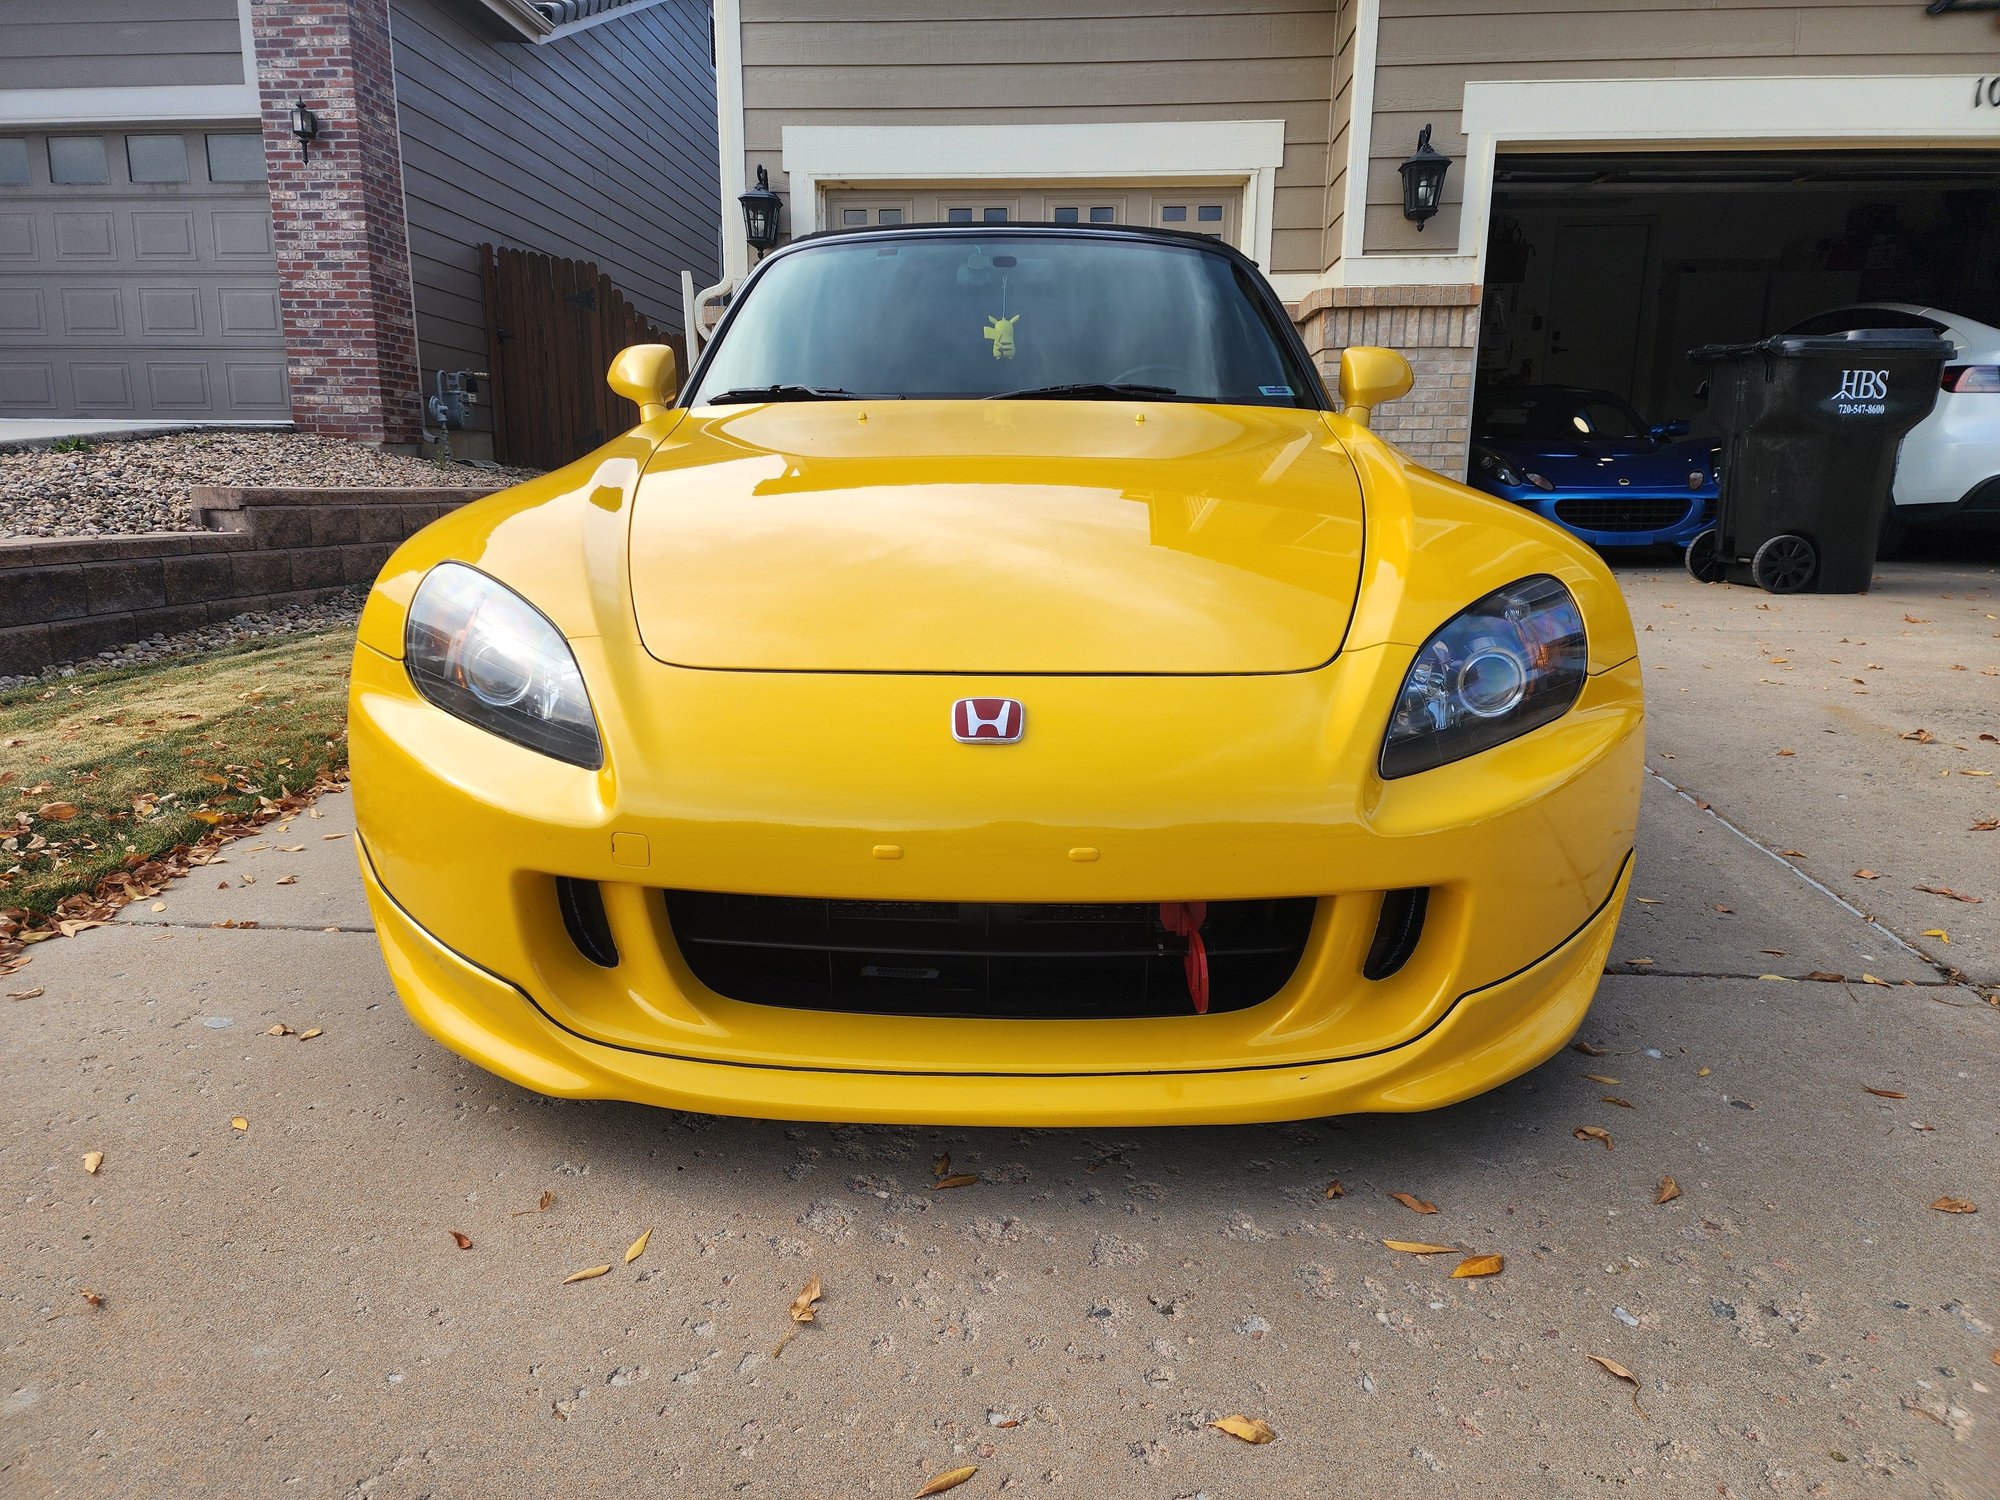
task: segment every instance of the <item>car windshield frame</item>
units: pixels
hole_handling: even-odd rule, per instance
[[[991,401],[1001,399],[1098,400],[1256,406],[1284,410],[1329,411],[1333,407],[1324,382],[1284,306],[1255,262],[1234,247],[1201,235],[1131,226],[1092,227],[1008,222],[1002,225],[910,225],[861,231],[828,231],[800,238],[766,256],[737,289],[720,324],[707,339],[679,396],[682,407],[707,406],[710,397],[731,391],[746,405],[750,391],[772,390],[770,400],[851,400]],[[1260,395],[1256,400],[1222,399],[1213,393],[1170,391],[1142,378],[1117,388],[1101,380],[1040,381],[1023,376],[1018,387],[971,392],[884,392],[821,386],[798,371],[745,386],[725,372],[712,380],[718,358],[762,284],[777,268],[798,257],[870,244],[955,242],[998,248],[1001,241],[1035,239],[1148,245],[1224,259],[1253,323],[1270,339],[1271,351],[1290,389],[1287,396]]]

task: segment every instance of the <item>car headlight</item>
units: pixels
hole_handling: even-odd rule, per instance
[[[1493,591],[1450,620],[1424,643],[1402,684],[1380,755],[1380,774],[1388,780],[1437,767],[1502,743],[1562,716],[1578,698],[1586,676],[1586,637],[1581,614],[1567,588],[1554,577],[1537,574]]]
[[[1496,451],[1483,447],[1475,447],[1473,454],[1476,465],[1480,471],[1488,475],[1501,485],[1518,488],[1523,482],[1522,476],[1517,469]]]
[[[446,712],[518,744],[593,771],[604,762],[591,704],[574,658],[557,627],[519,596],[481,572],[458,563],[442,563],[430,570],[412,599],[405,630],[405,663],[413,685],[426,700]]]

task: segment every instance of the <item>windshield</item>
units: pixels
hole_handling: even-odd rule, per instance
[[[1571,390],[1530,390],[1508,395],[1494,395],[1481,411],[1475,424],[1478,436],[1494,440],[1576,441],[1630,439],[1648,436],[1649,429],[1633,409],[1609,393]]]
[[[1318,408],[1322,402],[1316,378],[1275,324],[1252,273],[1231,257],[1192,246],[1108,236],[978,233],[833,240],[791,252],[761,272],[724,329],[689,405],[768,399],[836,399],[845,396],[963,399],[1015,396],[1155,400]]]

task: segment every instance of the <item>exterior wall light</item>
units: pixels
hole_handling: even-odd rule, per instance
[[[1445,179],[1452,160],[1431,147],[1432,125],[1427,123],[1420,131],[1416,151],[1399,165],[1403,183],[1403,216],[1416,224],[1419,232],[1439,210]]]
[[[780,230],[779,225],[782,200],[769,186],[767,169],[761,165],[757,169],[756,186],[738,197],[744,212],[746,239],[760,254],[774,248],[778,241]]]
[[[315,113],[306,107],[302,101],[295,101],[290,110],[290,131],[300,144],[302,161],[308,160],[310,143],[317,138],[319,131],[319,121]]]

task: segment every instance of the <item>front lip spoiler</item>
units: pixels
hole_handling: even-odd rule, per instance
[[[1422,1032],[1386,1047],[1322,1058],[1208,1068],[1097,1070],[1026,1073],[995,1071],[857,1067],[822,1064],[786,1064],[692,1055],[609,1042],[576,1030],[555,1017],[524,987],[441,942],[387,889],[363,839],[357,831],[356,844],[377,888],[412,927],[445,953],[512,990],[550,1026],[587,1045],[630,1054],[692,1064],[792,1073],[901,1077],[1014,1079],[1029,1083],[1036,1080],[1219,1075],[1288,1070],[1359,1061],[1392,1053],[1415,1044],[1449,1020],[1462,1003],[1488,990],[1504,985],[1546,962],[1591,928],[1614,899],[1633,860],[1635,850],[1627,851],[1605,895],[1578,927],[1541,955],[1508,974],[1459,994]]]

